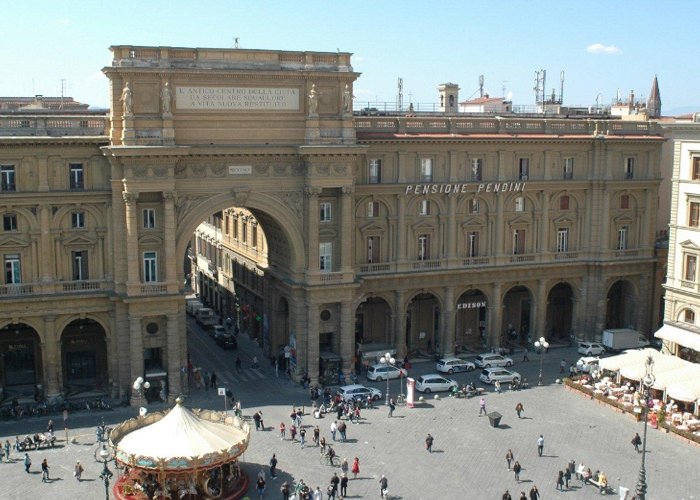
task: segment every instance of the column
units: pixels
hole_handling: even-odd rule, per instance
[[[141,258],[138,251],[138,230],[137,201],[137,193],[124,192],[123,197],[126,208],[126,247],[128,256],[137,260],[136,265],[127,265],[127,285],[137,285],[140,281],[139,271],[141,264]]]
[[[497,202],[495,234],[496,238],[495,247],[495,251],[494,253],[496,257],[500,256],[504,254],[504,234],[506,229],[504,226],[503,218],[504,202],[504,197],[500,193],[496,195]]]
[[[130,387],[136,379],[144,375],[143,348],[143,340],[141,322],[141,318],[129,316],[130,359],[130,372],[131,376]],[[134,391],[132,386],[131,403],[132,406],[140,404],[143,401],[139,394]]]
[[[540,251],[542,253],[549,252],[549,217],[549,195],[546,191],[542,190],[540,193],[540,202],[542,206],[541,232]]]
[[[319,359],[320,355],[319,338],[319,305],[308,299],[306,304],[308,313],[307,316],[307,357],[308,355],[307,368],[308,374],[312,385],[318,383],[319,371]]]
[[[304,307],[304,302],[300,295],[303,291],[299,291],[296,296],[290,297],[290,312],[293,316],[293,320],[291,319],[291,326],[290,338],[292,333],[294,334],[296,346],[296,367],[293,374],[297,382],[307,370],[307,361],[308,357],[307,348],[308,343],[306,334],[304,334],[306,321]]]
[[[453,195],[448,195],[448,208],[447,231],[447,255],[448,261],[457,257],[457,238],[456,219],[455,215],[457,198]]]
[[[49,399],[60,394],[61,390],[60,386],[58,382],[59,377],[59,373],[62,369],[60,357],[60,352],[56,337],[55,327],[56,315],[44,315],[44,342],[42,345],[44,364],[46,368],[45,378],[46,382],[46,395]]]
[[[492,299],[488,309],[488,319],[487,323],[488,329],[487,336],[488,334],[487,347],[489,348],[493,346],[500,347],[501,338],[503,306],[501,297],[502,285],[501,283],[494,283],[492,287]]]
[[[175,192],[163,192],[164,202],[164,241],[165,263],[165,280],[169,288],[172,287],[171,293],[177,293],[179,289],[177,273],[177,258],[175,254],[176,246],[176,225],[174,204]]]
[[[545,332],[546,325],[547,303],[547,294],[546,279],[539,279],[538,282],[536,303],[535,306],[535,327],[533,332],[530,333],[533,340],[538,339],[543,336],[546,337],[546,330]]]
[[[407,350],[406,333],[406,305],[404,304],[405,296],[405,292],[402,290],[395,290],[395,302],[393,310],[394,342],[397,352],[397,359],[403,359],[406,355]]]
[[[354,227],[353,216],[353,189],[349,186],[345,186],[341,188],[342,192],[341,197],[341,234],[340,238],[341,250],[341,272],[351,272],[353,264],[352,259],[354,245],[352,244]]]
[[[347,381],[351,371],[354,369],[353,360],[355,350],[354,347],[354,324],[352,303],[349,299],[341,303],[340,346],[340,353],[342,360],[342,369]]]
[[[167,359],[168,381],[168,401],[171,405],[177,397],[182,393],[182,376],[180,360],[179,327],[178,314],[172,312],[168,315],[167,322]]]
[[[643,209],[643,218],[640,242],[640,249],[646,250],[654,246],[654,234],[652,231],[650,216],[651,216],[653,200],[651,190],[649,189],[644,190],[645,196],[645,205]],[[653,209],[655,214],[658,210],[656,205]]]
[[[610,198],[608,190],[606,189],[602,191],[603,200],[603,208],[601,216],[602,221],[601,228],[601,234],[599,252],[606,254],[610,249],[610,215],[609,211],[610,203]]]
[[[305,192],[307,209],[306,212],[306,233],[308,245],[308,254],[307,273],[317,273],[319,269],[319,213],[318,196],[321,192],[320,188],[312,187],[306,187]]]
[[[52,265],[52,259],[54,255],[51,240],[50,209],[47,205],[41,205],[39,209],[40,229],[41,233],[39,243],[39,259],[38,264],[40,279],[41,282],[46,283],[53,280]]]
[[[445,305],[443,313],[442,329],[441,354],[444,356],[451,356],[455,354],[455,315],[456,317],[454,294],[454,287],[445,287]]]
[[[397,233],[396,249],[397,247],[396,258],[397,262],[400,263],[406,260],[406,236],[405,213],[405,197],[400,195],[397,200],[398,206],[398,214]]]

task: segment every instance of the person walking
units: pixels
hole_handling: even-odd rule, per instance
[[[259,431],[260,429],[260,424],[261,418],[258,412],[255,412],[253,416],[256,431]]]
[[[487,414],[486,409],[486,402],[485,398],[481,397],[480,402],[479,401],[480,406],[479,417],[483,414],[485,415]]]
[[[520,473],[522,469],[521,464],[520,466],[519,461],[515,461],[514,465],[513,466],[513,470],[515,479],[519,484],[520,480]]]
[[[556,489],[563,491],[564,479],[564,474],[562,470],[561,469],[558,473],[556,481]]]
[[[501,391],[501,386],[500,381],[496,380],[494,383],[494,386],[496,393],[501,394],[502,390]]]
[[[567,467],[564,472],[564,478],[565,486],[568,491],[569,488],[569,482],[571,478],[571,471],[569,467]]]
[[[347,474],[343,473],[343,474],[340,481],[340,493],[341,497],[345,497],[347,496],[347,492],[348,480]]]
[[[258,477],[256,483],[256,488],[260,499],[264,498],[265,486],[266,484],[264,478],[260,477]]]
[[[305,441],[306,431],[302,426],[299,431],[300,440],[301,448],[304,448],[305,446]]]
[[[42,482],[46,482],[49,481],[49,468],[46,457],[44,458],[41,464],[42,476]]]
[[[204,378],[204,386],[205,390],[208,390],[210,387],[211,379],[209,374],[208,371],[205,370],[203,380]]]
[[[388,491],[388,479],[384,476],[386,475],[382,475],[379,481],[380,485],[380,494],[381,498],[385,498],[385,495]]]
[[[559,374],[564,373],[564,372],[566,368],[566,360],[564,359],[562,359],[560,363],[560,367]]]
[[[516,405],[515,410],[519,419],[521,418],[521,414],[524,410],[524,408],[521,402],[518,402]]]
[[[530,500],[540,500],[541,497],[538,489],[536,485],[533,485],[533,486],[529,492],[529,494]]]
[[[28,473],[30,472],[31,463],[32,463],[28,453],[25,453],[24,460],[25,472]]]
[[[354,476],[354,479],[357,479],[357,476],[360,472],[359,462],[359,458],[355,456],[351,470]]]
[[[347,438],[346,434],[347,428],[347,424],[343,421],[342,421],[338,424],[337,429],[340,434],[341,440],[342,442],[346,442]]]
[[[286,481],[285,481],[280,488],[280,491],[282,495],[282,499],[285,500],[289,500],[291,492],[291,490],[288,482]]]
[[[314,427],[313,432],[313,441],[317,448],[319,446],[320,430],[319,426],[318,425]]]
[[[502,500],[512,500],[512,496],[510,494],[508,490],[506,490],[502,496]]]
[[[337,492],[338,494],[338,489],[340,481],[339,477],[338,477],[337,473],[334,473],[330,481],[329,492],[328,491],[329,495],[328,498],[330,499],[331,498],[335,499]]]
[[[388,417],[391,418],[393,417],[393,413],[395,409],[395,403],[393,399],[394,398],[391,398],[389,404],[389,410]]]
[[[294,441],[296,436],[297,430],[297,428],[293,423],[290,428],[290,430],[291,440]]]
[[[210,377],[210,385],[212,389],[216,388],[217,380],[217,376],[215,372],[213,370]]]
[[[272,479],[276,479],[277,477],[276,470],[277,464],[278,462],[276,458],[276,454],[273,453],[273,455],[269,462],[270,470],[270,475]]]
[[[346,458],[343,458],[342,462],[341,463],[341,471],[343,474],[347,474],[349,467],[348,462]]]
[[[6,462],[10,463],[10,454],[11,446],[9,440],[6,440],[4,445],[5,457]]]
[[[521,491],[521,496],[520,494],[519,500],[528,500],[525,492],[523,491]]]
[[[82,474],[84,470],[82,465],[81,465],[80,461],[76,461],[76,463],[74,467],[74,476],[79,483],[81,480]]]
[[[313,500],[323,500],[323,494],[320,488],[321,487],[317,485],[317,486],[313,493]]]
[[[636,452],[641,453],[641,451],[639,447],[642,443],[642,440],[639,434],[640,433],[635,433],[635,435],[633,439],[632,438],[632,443]]]
[[[514,459],[514,456],[511,449],[508,449],[506,456],[507,466],[508,470],[511,470],[511,463]]]
[[[538,456],[542,457],[543,453],[544,445],[544,439],[542,433],[537,440],[537,446]]]
[[[319,440],[320,446],[320,450],[321,454],[325,454],[326,448],[326,442],[325,437],[321,437],[320,442]]]
[[[237,356],[235,363],[236,372],[241,373],[241,369],[242,363],[240,357],[241,356]]]
[[[337,421],[333,421],[330,426],[330,430],[333,441],[336,441],[336,433],[338,429]]]
[[[426,448],[429,453],[432,453],[432,448],[434,440],[433,436],[429,433],[428,434],[425,440],[425,442]]]
[[[285,439],[286,435],[286,427],[284,423],[285,422],[281,422],[279,426],[280,435],[280,439],[283,441]]]

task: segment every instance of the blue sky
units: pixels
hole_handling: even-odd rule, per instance
[[[559,87],[559,71],[565,71],[564,103],[593,105],[599,93],[606,104],[619,92],[626,97],[631,89],[643,99],[648,95],[654,75],[658,75],[664,115],[700,110],[700,54],[697,47],[697,20],[700,16],[700,2],[675,0],[657,1],[524,1],[349,1],[221,1],[209,0],[93,1],[2,1],[3,30],[0,54],[0,96],[61,95],[61,79],[65,79],[66,94],[94,106],[107,106],[108,86],[100,68],[110,64],[109,46],[123,44],[198,47],[232,47],[237,36],[241,48],[353,52],[353,68],[362,74],[353,91],[359,102],[395,101],[397,77],[404,78],[404,102],[428,103],[438,101],[436,86],[449,81],[461,85],[460,101],[478,92],[478,75],[485,76],[485,89],[493,96],[511,92],[514,104],[534,105],[534,72],[539,69],[547,69],[547,92]]]

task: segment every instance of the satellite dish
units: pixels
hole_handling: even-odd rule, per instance
[[[513,100],[512,99],[513,94],[512,91],[509,91],[506,96],[506,100],[509,101]]]

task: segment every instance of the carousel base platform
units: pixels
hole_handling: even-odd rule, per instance
[[[249,486],[249,478],[245,473],[241,473],[241,476],[236,484],[231,487],[220,496],[214,497],[204,497],[200,495],[188,494],[182,497],[177,496],[182,500],[192,500],[204,498],[210,498],[218,500],[239,500],[245,496]],[[152,500],[142,491],[136,491],[132,486],[127,486],[129,481],[127,476],[121,476],[111,489],[115,499],[120,500]],[[154,499],[165,499],[165,497],[151,497]]]

